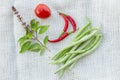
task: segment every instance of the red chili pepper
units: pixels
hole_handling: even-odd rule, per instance
[[[68,27],[68,21],[67,17],[63,14],[58,14],[62,16],[65,22],[65,24],[63,30],[65,33],[67,31]]]
[[[58,42],[62,40],[68,36],[70,34],[67,32],[65,32],[62,36],[54,40],[47,40],[52,43]]]
[[[72,25],[73,27],[73,32],[77,31],[76,30],[76,26],[77,28],[75,20],[69,15],[59,12],[59,14],[61,14],[65,15]]]
[[[76,30],[76,26],[77,28],[75,20],[71,17],[72,16],[67,15],[68,20],[70,21],[73,27],[73,32],[77,31]]]
[[[63,30],[60,35],[61,36],[62,35],[67,31],[68,27],[68,21],[67,17],[63,14],[58,14],[61,16],[62,16],[65,22],[65,24]]]
[[[66,32],[58,38],[54,40],[47,40],[52,43],[58,42],[64,39],[69,35],[74,32],[72,31],[70,32]]]
[[[59,12],[59,16],[60,14],[64,19],[65,23],[62,34],[61,33],[60,37],[54,40],[47,40],[52,43],[58,42],[64,39],[70,34],[76,31],[76,24],[74,19],[70,16],[63,13]],[[72,25],[73,29],[73,31],[69,32],[67,32],[68,26],[68,19]]]

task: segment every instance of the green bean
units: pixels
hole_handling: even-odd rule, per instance
[[[67,55],[53,62],[52,62],[53,64],[58,64],[61,63],[67,60],[70,57],[70,55]],[[73,51],[77,48],[77,46],[74,47],[70,50],[70,52]],[[64,52],[65,55],[67,53],[67,51],[66,52]],[[69,52],[68,53],[69,53]]]
[[[59,59],[58,58],[61,54],[62,53],[66,52],[67,51],[69,50],[62,50],[64,51],[59,51],[57,54],[52,57],[52,61],[53,60]]]
[[[83,54],[79,55],[76,57],[72,59],[61,67],[57,70],[56,70],[55,74],[56,73],[62,70],[62,69],[66,69],[65,68],[73,63],[79,59],[89,54],[95,50],[99,45],[101,41],[101,38],[103,37],[100,37],[96,44],[92,49],[88,51]]]
[[[63,56],[64,56],[65,53],[70,51],[71,48],[68,49],[59,51],[53,58],[52,56],[52,60],[56,60]]]
[[[84,51],[87,50],[91,49],[96,43],[100,36],[101,37],[103,36],[100,34],[96,34],[96,40],[95,41],[91,41],[90,44],[89,44],[85,47],[83,49]]]
[[[70,65],[69,69],[72,69],[78,61],[74,62],[74,63]]]
[[[98,42],[98,44],[96,43],[98,45],[94,46],[94,48],[93,49],[96,48],[99,45],[99,42]],[[74,63],[76,63],[75,61],[72,65],[75,65]],[[96,42],[98,41],[96,40]],[[100,40],[99,41],[100,41]],[[88,52],[89,52],[89,51]]]
[[[60,79],[62,77],[66,69],[62,69],[64,70],[61,70]],[[75,50],[79,45],[78,45],[74,47],[70,50],[70,52]],[[64,64],[68,61],[65,61],[67,59],[64,59],[65,62],[64,63]],[[69,54],[68,59],[70,56]],[[59,62],[60,62],[60,61],[59,60]],[[61,63],[62,63],[62,62],[61,61]]]
[[[90,44],[95,38],[95,36],[92,37],[86,41],[81,45],[79,45],[77,49],[81,50]],[[68,54],[69,54],[69,53],[68,52]]]
[[[65,59],[66,54],[64,54],[64,55],[60,57],[52,62],[50,63],[54,64],[59,61],[63,60],[64,57]]]
[[[94,35],[97,31],[94,31],[94,32],[89,35],[88,35],[84,37],[76,43],[73,45],[78,44],[79,41],[80,45],[83,41],[88,39]],[[56,56],[55,54],[54,60],[56,60],[60,58],[61,56],[62,55],[63,55],[68,51],[70,50],[66,49],[63,50],[63,53],[59,53],[59,56],[58,53]],[[53,62],[51,63],[56,63],[54,64],[60,63],[65,61],[69,56],[68,56],[63,59],[59,61]],[[75,47],[74,48],[75,48],[79,47],[77,46]],[[64,53],[64,50],[66,51]],[[71,47],[72,47],[72,46],[71,45]],[[68,46],[68,48],[69,48],[69,47]],[[73,50],[74,50],[75,49],[73,49]],[[73,56],[74,58],[74,55]],[[70,57],[70,59],[71,59],[71,58]]]
[[[97,43],[95,42],[99,40],[97,39],[102,35],[96,35],[96,39],[92,45],[90,45],[91,46],[83,50],[80,50],[84,48],[87,46],[89,46],[87,45],[84,47],[79,49],[79,52],[78,50],[76,51],[71,52],[72,54],[72,55],[69,59],[69,60],[75,57],[77,54],[81,54],[90,49],[93,47],[95,47],[93,46]],[[70,70],[76,63],[77,62],[73,63],[70,67]],[[91,42],[89,39],[88,43]],[[92,40],[92,42],[93,42],[93,41]]]
[[[63,53],[60,53],[61,51],[57,55],[55,55],[55,57],[53,57],[54,58],[54,60],[57,60],[58,58],[60,58],[60,55],[64,55],[65,54],[64,51],[66,52],[66,51],[69,51],[68,48],[72,47],[73,45],[80,44],[85,41],[87,40],[93,36],[97,33],[97,30],[92,32],[92,33],[90,33],[90,34],[84,37],[80,40],[76,42],[75,42],[72,45],[70,45],[71,46],[66,47],[62,50],[63,51]],[[65,61],[67,58],[65,58],[65,60],[62,60],[62,61]],[[67,50],[65,51],[65,50]],[[58,63],[58,61],[57,62]],[[55,63],[56,63],[56,62]]]
[[[58,54],[53,57],[54,59],[55,60],[56,60],[63,56],[70,51],[74,50],[75,49],[77,48],[75,47],[73,47],[67,50],[63,50],[65,51]]]
[[[69,58],[66,63],[76,56],[76,54],[72,54]]]
[[[78,46],[80,45],[77,45],[71,49],[70,52],[75,50],[77,47]],[[65,62],[69,59],[70,55],[69,56],[63,63],[67,63]],[[68,51],[66,54],[69,53]]]
[[[85,30],[87,28],[91,25],[91,24],[90,20],[86,25],[81,28],[83,29],[80,29],[74,39],[73,38],[73,42],[74,40],[75,39],[82,34]]]
[[[79,47],[81,47],[81,48],[82,49],[88,45],[93,39],[95,39],[94,35],[92,38],[85,42],[85,43],[82,47],[80,45]],[[70,57],[66,62],[66,63],[74,57],[78,55],[76,54],[71,55]],[[71,64],[69,68],[70,69],[72,69],[77,62],[75,62]],[[62,77],[64,73],[66,68],[62,70],[61,73],[60,77]],[[82,53],[85,51],[83,50],[81,50],[81,54]],[[73,50],[69,52],[70,53],[72,53]],[[76,47],[78,47],[79,46],[75,46]],[[78,51],[78,53],[79,53],[79,52]]]
[[[89,54],[95,50],[99,45],[101,41],[102,37],[102,35],[98,33],[99,29],[100,28],[93,28],[91,27],[91,23],[89,19],[88,22],[83,28],[82,26],[82,29],[78,31],[77,35],[75,37],[71,42],[71,44],[65,47],[59,51],[58,52],[55,56],[52,57],[53,61],[52,63],[55,64],[64,64],[58,69],[57,69],[55,73],[59,72],[61,73],[60,76],[62,76],[64,74],[65,70],[69,68],[70,69],[77,63],[79,59]]]
[[[86,41],[92,37],[97,33],[97,30],[93,32],[88,35],[84,36],[83,38],[76,42],[75,42],[69,46],[64,48],[65,49],[66,49],[72,46],[79,44],[81,44],[81,43]]]
[[[67,68],[61,70],[60,79],[64,74],[66,69]]]
[[[96,38],[96,35],[95,35],[93,40],[92,40],[87,44],[82,47],[83,48],[80,47],[76,50],[82,50],[89,47],[89,45],[92,45]]]
[[[87,28],[90,24],[90,22],[88,22],[88,24],[79,31],[79,35],[80,34],[82,33],[85,28],[86,30],[86,26]],[[52,59],[53,59],[57,56],[61,54],[64,50],[62,50],[58,52]]]
[[[72,47],[78,44],[80,44],[85,41],[89,39],[93,36],[99,31],[97,30],[94,31],[88,35],[87,35],[82,38],[81,39],[81,40],[75,42],[64,48],[57,53],[58,54],[64,51],[65,50],[67,50]]]
[[[95,41],[93,41],[93,43],[91,45],[88,45],[81,50],[81,49],[79,49],[75,51],[70,52],[69,54],[80,54],[80,53],[83,53],[88,50],[91,49],[92,47],[94,47],[95,44],[96,44],[96,42],[98,41],[99,37],[101,37],[101,35],[100,34],[96,35],[96,40]],[[88,48],[87,46],[89,46]],[[86,47],[87,47],[87,48]],[[84,49],[85,48],[85,49]]]
[[[59,64],[67,60],[70,56],[71,55],[67,55],[65,56],[59,60],[57,60],[51,63],[55,64]]]
[[[77,45],[71,49],[70,52],[74,51],[75,50],[76,50],[79,45]],[[65,60],[67,61],[64,61],[64,65],[69,59],[69,57],[72,55],[69,55],[68,59]],[[66,54],[69,53],[68,51]]]
[[[98,30],[100,28],[91,28],[89,29],[85,32],[76,38],[76,39],[72,42],[80,40],[81,38],[88,34],[92,31],[94,30]]]

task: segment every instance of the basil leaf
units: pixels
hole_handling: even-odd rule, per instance
[[[45,26],[40,26],[39,34],[43,34],[44,33],[48,30],[49,26],[50,25],[43,25]]]
[[[40,51],[40,56],[42,56],[45,51],[45,48],[43,46]]]
[[[32,42],[28,41],[24,43],[21,47],[20,53],[24,53],[25,51],[29,50],[31,43]]]
[[[27,33],[26,37],[27,35],[27,38],[31,39],[33,36],[31,33]]]
[[[33,19],[30,21],[30,25],[32,29],[34,27],[36,22],[35,23],[35,19]]]
[[[19,38],[18,42],[20,43],[20,47],[26,40],[28,40],[27,36],[22,36],[24,37]]]
[[[40,23],[34,19],[32,19],[30,23],[31,27],[31,30],[36,31],[39,29],[39,25]]]
[[[24,29],[26,30],[26,36],[29,32],[28,29]]]
[[[29,49],[31,51],[35,52],[39,52],[41,48],[40,44],[36,43],[35,43],[31,45]]]
[[[36,21],[35,27],[38,28],[40,24],[40,22]]]
[[[48,43],[48,36],[45,36],[44,41],[43,41],[45,45]]]
[[[33,26],[32,30],[37,31],[39,28],[39,24],[40,24],[37,20],[36,23],[34,27]]]

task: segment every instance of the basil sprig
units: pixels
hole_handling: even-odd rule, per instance
[[[42,35],[43,34],[48,30],[49,26],[50,25],[40,25],[40,23],[34,19],[33,18],[30,22],[30,26],[27,26],[27,28],[25,28],[26,32],[26,34],[20,38],[19,39],[18,41],[20,45],[21,49],[20,48],[20,53],[22,53],[22,54],[27,51],[36,52],[40,52],[41,56],[47,48],[46,45],[48,42],[48,36],[45,36],[42,42],[38,39],[38,35]]]

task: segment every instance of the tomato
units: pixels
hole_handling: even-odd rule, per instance
[[[51,11],[49,7],[47,5],[43,4],[38,4],[35,9],[34,11],[37,17],[42,18],[47,18],[51,15]]]

